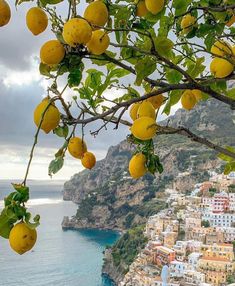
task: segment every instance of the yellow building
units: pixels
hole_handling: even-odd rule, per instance
[[[206,275],[206,282],[217,286],[218,285],[225,283],[228,275],[233,274],[235,269],[235,264],[234,262],[224,258],[203,257],[199,260],[198,269]]]
[[[202,245],[201,250],[202,255],[203,253],[203,257],[214,258],[221,258],[226,259],[230,261],[233,261],[234,259],[233,245],[231,244],[215,244],[211,245]]]

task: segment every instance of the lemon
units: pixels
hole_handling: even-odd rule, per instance
[[[108,34],[106,32],[99,30],[95,30],[97,31],[92,32],[92,36],[90,40],[87,44],[88,51],[95,55],[100,55],[104,53],[107,49],[109,45],[110,41]]]
[[[91,3],[90,3],[87,8],[86,8],[84,13],[84,17],[91,25],[98,26],[103,26],[107,23],[109,14],[108,15],[108,10],[105,4],[101,1],[96,1]]]
[[[137,179],[143,176],[144,176],[147,171],[146,164],[146,158],[144,154],[140,153],[134,155],[131,159],[129,163],[129,171],[132,178]]]
[[[219,56],[224,57],[226,55],[228,55],[232,53],[231,48],[231,46],[227,43],[223,41],[216,41],[211,48],[211,53],[212,53]]]
[[[202,98],[202,92],[200,90],[194,89],[190,91],[192,92],[196,99],[196,101],[200,101]]]
[[[140,105],[137,112],[137,118],[142,117],[150,117],[154,119],[155,119],[155,110],[151,102],[147,101],[143,101]]]
[[[37,7],[31,7],[33,8],[29,9],[26,15],[26,24],[29,30],[35,35],[37,35],[41,33],[46,30],[48,23],[48,18],[46,14],[41,8]]]
[[[38,128],[41,121],[42,116],[43,116],[43,120],[40,128],[46,133],[48,133],[53,130],[59,125],[60,117],[60,113],[56,106],[52,102],[48,108],[48,106],[50,102],[49,98],[44,98],[41,103],[37,106],[34,112],[34,122]],[[43,115],[44,113],[44,117]]]
[[[164,7],[164,0],[145,0],[145,4],[148,11],[155,15],[160,12],[161,12]]]
[[[166,98],[161,94],[157,95],[151,97],[146,100],[150,102],[151,102],[154,108],[157,109],[161,107],[161,106],[164,102]]]
[[[73,47],[77,45],[78,44],[86,44],[91,39],[92,33],[92,29],[88,22],[86,20],[77,18],[73,18],[64,24],[62,36],[67,44]]]
[[[85,152],[81,160],[82,165],[86,168],[88,169],[92,169],[95,166],[96,162],[96,158],[94,154],[90,152]]]
[[[9,4],[4,0],[0,0],[0,27],[7,25],[10,20],[11,16],[11,12]]]
[[[138,139],[143,140],[147,140],[152,139],[155,135],[157,130],[157,126],[155,121],[153,118],[147,117],[140,117],[133,122],[133,124],[130,129],[133,135]]]
[[[214,58],[211,63],[210,66],[210,70],[212,74],[213,74],[215,78],[224,78],[228,76],[233,72],[234,66],[228,61],[224,59],[220,58]]]
[[[141,17],[147,16],[145,15],[149,12],[148,11],[146,7],[145,1],[144,0],[140,0],[137,5],[136,12],[136,16]]]
[[[49,65],[56,65],[60,63],[63,59],[65,55],[65,50],[62,44],[57,40],[51,40],[47,42],[41,47],[40,54],[40,56],[42,63]]]
[[[196,18],[190,14],[188,14],[184,16],[181,21],[181,29],[182,29],[184,33],[189,33],[193,28],[196,22]]]
[[[68,150],[71,155],[72,156],[80,160],[87,151],[87,147],[85,142],[79,137],[74,137],[69,140],[68,149]]]
[[[191,90],[186,90],[182,95],[181,99],[181,103],[184,109],[189,110],[190,110],[194,107],[197,102],[196,98],[194,94]]]
[[[137,112],[139,108],[141,103],[137,102],[137,103],[132,104],[130,108],[129,114],[131,118],[133,121],[137,119]]]
[[[21,255],[28,251],[32,249],[36,242],[37,238],[37,233],[35,229],[30,229],[25,222],[21,222],[19,223],[18,223],[11,229],[9,237],[9,242],[12,249],[16,252]]]

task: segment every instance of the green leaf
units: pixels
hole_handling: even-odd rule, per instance
[[[164,37],[161,37],[159,36],[154,39],[155,48],[160,55],[168,55],[169,53],[172,49],[174,45],[174,44],[171,40]]]
[[[16,193],[13,197],[14,200],[17,201],[22,202],[20,203],[27,202],[29,198],[29,188],[26,186],[19,184],[12,184],[12,185],[17,192]]]
[[[172,91],[169,95],[169,98],[166,104],[162,113],[164,113],[168,115],[170,114],[171,108],[173,105],[177,104],[181,97],[182,93],[182,91],[180,90],[176,90]]]
[[[181,73],[173,69],[171,69],[167,68],[166,71],[166,78],[170,84],[175,84],[179,83],[182,79],[183,77]]]
[[[1,236],[6,239],[10,237],[9,236],[11,230],[14,225],[14,224],[18,219],[14,212],[10,208],[6,207],[7,208],[4,208],[0,216],[0,236]]]
[[[174,0],[173,3],[173,8],[175,8],[175,16],[178,16],[186,12],[187,10],[188,5],[191,4],[191,0]]]
[[[135,66],[136,74],[136,85],[140,86],[144,78],[153,73],[156,69],[156,60],[149,56],[145,56],[145,57],[139,60]]]
[[[62,137],[66,138],[68,135],[69,129],[67,125],[63,125],[65,126],[59,126],[53,130],[53,134],[54,132],[58,137]]]
[[[205,58],[203,57],[196,59],[196,63],[195,63],[191,61],[188,62],[187,67],[188,65],[187,73],[193,78],[195,78],[201,74],[205,69],[205,65],[203,65],[203,64],[205,60]]]
[[[47,65],[43,63],[40,63],[39,68],[39,70],[40,74],[44,76],[51,77],[52,75],[50,74],[51,68]]]
[[[68,78],[68,84],[70,88],[79,86],[80,83],[82,79],[82,72],[78,69],[76,70],[74,70],[69,73]]]
[[[49,171],[48,169],[49,176],[53,176],[52,175],[57,173],[63,166],[64,162],[64,158],[62,157],[58,157],[56,158],[50,162],[49,167]]]
[[[228,162],[232,162],[235,161],[234,158],[231,157],[222,153],[220,153],[219,155],[218,153],[218,158],[220,158],[220,159]],[[232,146],[228,146],[225,148],[229,151],[234,153],[235,155],[235,148],[231,147]]]
[[[26,223],[30,229],[34,229],[38,227],[40,224],[40,215],[36,215],[33,219],[34,222],[30,222],[31,217],[31,213],[27,212],[29,213],[26,213],[25,220]]]
[[[231,89],[226,91],[226,95],[231,98],[235,100],[235,88],[233,88]]]

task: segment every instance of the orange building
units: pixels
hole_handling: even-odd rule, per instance
[[[154,257],[154,263],[158,265],[158,266],[162,266],[166,264],[168,264],[174,260],[175,260],[175,251],[169,248],[162,246],[160,246],[156,248],[156,251]]]

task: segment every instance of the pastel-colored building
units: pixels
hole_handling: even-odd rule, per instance
[[[175,251],[169,248],[163,246],[159,246],[158,248],[157,246],[157,250],[154,256],[154,263],[160,266],[167,265],[165,264],[170,264],[171,262],[175,260]]]

